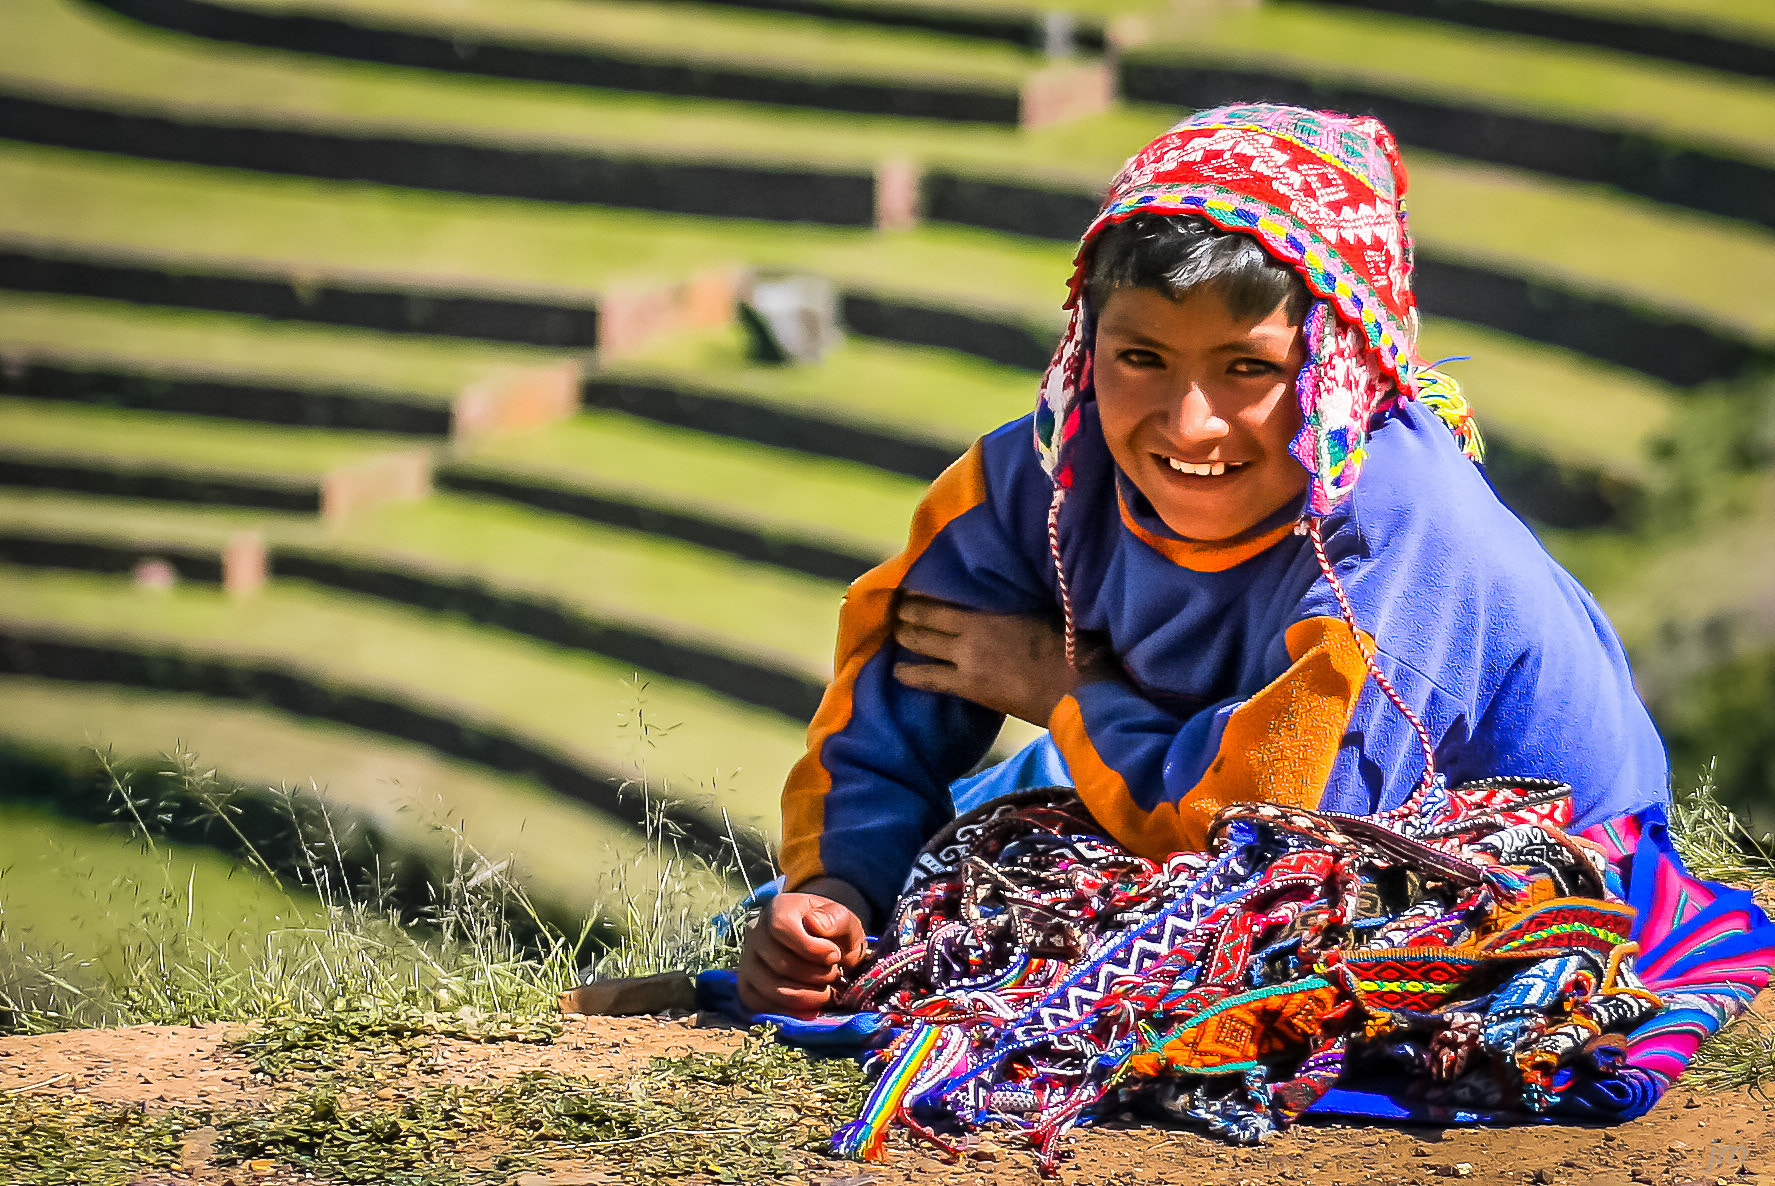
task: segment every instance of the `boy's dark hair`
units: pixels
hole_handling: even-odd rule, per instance
[[[1311,298],[1299,274],[1267,254],[1251,236],[1222,230],[1193,215],[1137,214],[1102,231],[1094,241],[1084,280],[1087,299],[1096,310],[1115,289],[1151,287],[1176,300],[1200,286],[1216,290],[1235,319],[1258,320],[1283,305],[1292,324],[1303,321]]]

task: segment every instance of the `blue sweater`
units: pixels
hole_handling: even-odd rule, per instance
[[[1494,775],[1543,776],[1572,784],[1575,830],[1668,799],[1666,755],[1632,684],[1621,645],[1595,603],[1503,504],[1431,410],[1406,401],[1375,426],[1359,486],[1324,522],[1324,541],[1365,640],[1353,637],[1290,507],[1240,540],[1200,545],[1172,534],[1111,460],[1090,403],[1071,449],[1075,477],[1060,519],[1061,547],[1079,629],[1106,636],[1124,674],[1085,685],[1058,705],[1048,725],[1087,806],[1118,841],[1147,857],[1204,845],[1207,823],[1225,803],[1257,799],[1364,814],[1397,806],[1423,775],[1422,748],[1410,724],[1368,676],[1360,647],[1371,642],[1380,668],[1431,733],[1438,767],[1453,784]],[[1003,719],[976,704],[903,686],[890,673],[903,654],[891,637],[894,591],[900,587],[984,611],[1058,614],[1059,599],[1045,529],[1052,485],[1035,458],[1027,416],[990,433],[934,483],[915,516],[907,550],[853,583],[842,608],[835,675],[785,789],[782,863],[791,887],[824,874],[855,884],[880,912],[891,905],[918,849],[952,814],[948,786],[984,756]]]

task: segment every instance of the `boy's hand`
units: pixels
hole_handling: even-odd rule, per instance
[[[908,592],[900,600],[894,637],[901,646],[934,661],[922,663],[901,662],[894,667],[893,676],[908,687],[957,696],[1044,728],[1059,701],[1085,682],[1103,674],[1098,665],[1087,663],[1085,672],[1076,671],[1066,660],[1063,630],[1045,617],[976,611]]]
[[[739,1000],[748,1010],[811,1017],[833,1002],[838,979],[862,960],[866,949],[865,927],[859,912],[865,908],[861,895],[846,883],[822,878],[803,888],[809,892],[783,892],[770,900],[746,938],[737,975]]]

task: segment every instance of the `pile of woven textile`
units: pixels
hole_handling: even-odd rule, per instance
[[[922,851],[885,933],[849,985],[840,1008],[881,1017],[892,1040],[872,1056],[878,1075],[861,1117],[833,1137],[837,1153],[874,1158],[893,1126],[950,1151],[971,1130],[991,1125],[1024,1132],[1049,1170],[1073,1125],[1112,1110],[1148,1106],[1236,1142],[1258,1142],[1329,1100],[1336,1111],[1438,1118],[1626,1117],[1648,1109],[1702,1041],[1766,983],[1767,921],[1745,901],[1715,902],[1724,891],[1687,877],[1662,836],[1642,844],[1637,817],[1571,836],[1568,790],[1560,784],[1517,778],[1448,788],[1435,781],[1392,812],[1366,818],[1248,803],[1227,808],[1213,823],[1209,850],[1149,862],[1113,843],[1069,790],[1032,791],[994,802],[955,820]],[[1634,938],[1645,911],[1662,912],[1663,936],[1716,906],[1755,913],[1715,924],[1713,942],[1644,952]],[[1732,943],[1761,922],[1742,967],[1700,948]],[[1656,900],[1674,885],[1661,857],[1700,899],[1692,904]],[[1649,956],[1666,982],[1663,996],[1641,977]]]

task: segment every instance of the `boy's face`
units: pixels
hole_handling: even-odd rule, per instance
[[[1303,494],[1308,474],[1287,448],[1302,423],[1293,382],[1306,357],[1301,327],[1288,321],[1284,306],[1255,321],[1234,319],[1217,293],[1198,289],[1177,301],[1152,288],[1113,289],[1098,314],[1093,376],[1102,429],[1114,460],[1174,532],[1193,541],[1218,541],[1238,536]]]

